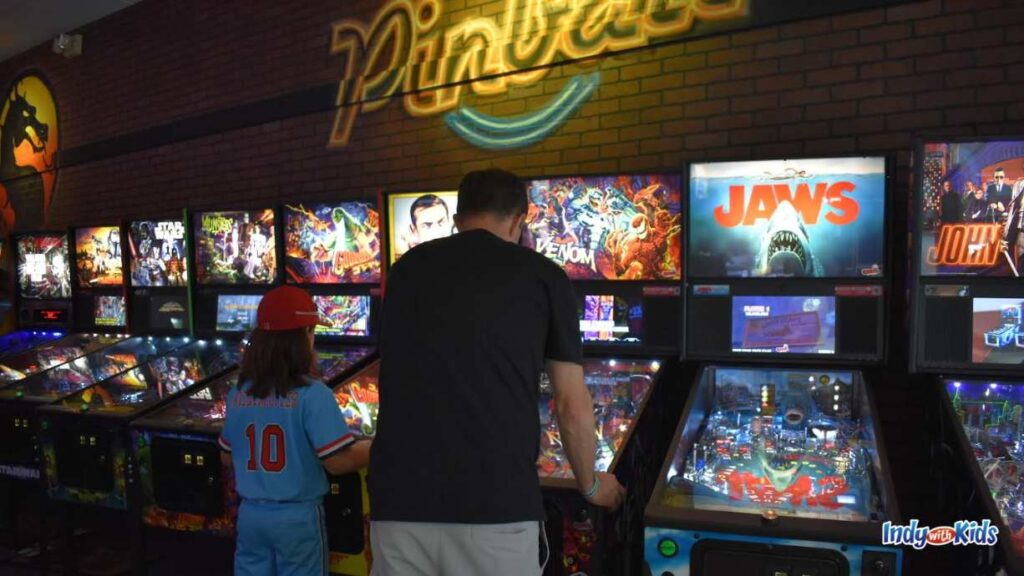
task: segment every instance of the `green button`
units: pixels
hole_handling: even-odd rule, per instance
[[[83,412],[88,411],[89,409],[89,405],[84,403],[80,406],[80,410]]]
[[[669,538],[664,538],[658,542],[658,550],[661,555],[667,558],[671,558],[677,555],[679,551],[679,546],[675,541]]]

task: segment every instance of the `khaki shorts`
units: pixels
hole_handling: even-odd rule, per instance
[[[540,576],[542,569],[540,558],[540,523],[535,521],[507,524],[468,524],[389,522],[371,522],[371,537],[373,557],[372,576]]]

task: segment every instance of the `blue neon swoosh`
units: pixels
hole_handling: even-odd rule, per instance
[[[500,118],[483,114],[466,106],[445,116],[445,122],[455,133],[477,147],[494,150],[507,150],[528,146],[546,137],[555,131],[591,97],[598,87],[600,80],[600,72],[595,72],[586,76],[577,77],[570,81],[554,99],[539,111],[509,118]]]

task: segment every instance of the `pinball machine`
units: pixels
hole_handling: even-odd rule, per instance
[[[131,223],[125,236],[120,228],[111,226],[74,229],[76,283],[73,327],[80,330],[126,329],[127,319],[126,308],[148,308],[148,300],[136,304],[140,293],[138,283],[146,290],[160,278],[155,273],[140,275],[140,240],[148,255],[154,257],[177,250],[174,256],[186,256],[183,250],[184,237],[180,222],[162,222]],[[35,422],[35,409],[40,405],[57,402],[86,388],[187,344],[190,340],[184,336],[187,325],[166,326],[146,320],[132,324],[133,333],[147,335],[128,338],[12,384],[0,391],[0,413],[4,414],[4,421],[13,418],[20,441],[12,444],[0,463],[16,473],[39,478],[39,448]],[[39,278],[46,278],[45,268],[31,269],[31,262],[46,262],[47,253],[38,249],[48,246],[47,242],[30,236],[32,243],[25,248],[36,248],[35,256],[30,252],[24,256],[26,273],[45,271]],[[183,309],[188,304],[184,277],[179,277],[175,306]],[[46,285],[33,287],[33,279],[30,275],[20,281],[25,290],[38,294],[47,290]],[[126,280],[130,284],[127,304],[119,291]],[[153,272],[165,272],[169,266],[161,260]],[[122,237],[128,238],[128,250],[120,250]],[[128,276],[121,272],[126,261],[132,273]],[[140,238],[139,229],[154,233]]]
[[[925,377],[938,396],[942,424],[941,453],[950,455],[943,471],[944,501],[954,503],[956,516],[950,523],[958,535],[950,562],[960,571],[981,574],[1024,574],[1024,483],[1021,479],[1021,467],[1024,462],[1024,381],[1020,367],[1024,364],[1024,333],[1020,330],[1024,291],[1020,280],[1023,239],[1020,235],[1020,201],[1024,187],[1024,138],[1010,138],[920,141],[915,158],[915,194],[912,206],[914,247],[912,298],[912,369]],[[984,539],[960,540],[963,526],[984,526]]]
[[[36,345],[28,345],[34,339],[16,338],[21,344],[21,350],[9,349],[0,360],[0,388],[29,376],[74,359],[118,341],[121,337],[95,334],[94,323],[74,328],[85,328],[81,334],[68,334],[72,329],[72,287],[71,274],[72,262],[69,255],[68,233],[48,233],[38,232],[15,236],[15,252],[17,260],[15,302],[19,328],[46,333]]]
[[[380,276],[379,226],[374,204],[356,201],[340,203],[284,206],[285,279],[312,292],[322,319],[331,325],[317,327],[315,347],[322,379],[330,386],[367,362],[374,352],[372,311]],[[217,442],[226,412],[225,400],[231,387],[237,385],[238,371],[234,371],[133,423],[133,447],[140,474],[143,521],[148,527],[232,537],[237,506],[232,467],[221,464]],[[235,328],[237,323],[223,321],[224,311],[219,311],[216,326],[202,317],[196,321],[202,332],[212,330],[212,338],[224,338],[217,327]],[[251,313],[241,326],[245,332],[255,327]]]
[[[883,524],[900,520],[869,379],[871,366],[884,362],[887,281],[886,222],[888,163],[883,157],[699,163],[688,166],[688,256],[684,289],[685,317],[684,358],[705,361],[691,389],[645,515],[645,561],[648,573],[668,576],[733,574],[898,575],[902,570],[902,549],[881,543]]]
[[[545,576],[584,574],[594,575],[639,573],[642,556],[642,514],[667,444],[667,434],[662,433],[681,406],[682,392],[670,381],[680,377],[679,357],[681,305],[678,289],[682,271],[681,241],[683,232],[679,174],[624,174],[616,175],[554,177],[526,181],[529,203],[523,243],[560,265],[574,284],[584,355],[584,379],[594,402],[597,444],[596,470],[613,473],[628,490],[623,507],[614,513],[587,504],[580,494],[561,443],[552,390],[545,374],[540,381],[541,440],[538,469],[547,517],[545,531],[551,554],[545,570]]]
[[[329,567],[331,572],[348,576],[364,576],[369,575],[372,561],[369,533],[370,504],[366,484],[366,469],[357,473],[329,477],[329,491],[324,500],[329,552]],[[457,193],[453,191],[399,192],[384,195],[386,242],[377,245],[382,247],[382,264],[389,266],[394,264],[405,252],[421,243],[450,235],[455,231],[453,218],[457,204]],[[379,360],[373,359],[356,372],[338,381],[333,387],[335,397],[350,429],[362,438],[375,436],[378,405]],[[367,221],[378,223],[383,221],[376,214],[368,217]]]

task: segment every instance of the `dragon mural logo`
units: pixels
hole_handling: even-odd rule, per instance
[[[13,81],[0,105],[0,217],[4,234],[14,231],[16,225],[21,229],[36,227],[42,224],[53,196],[56,180],[56,161],[59,148],[59,123],[56,101],[46,81],[37,72],[25,72]]]

